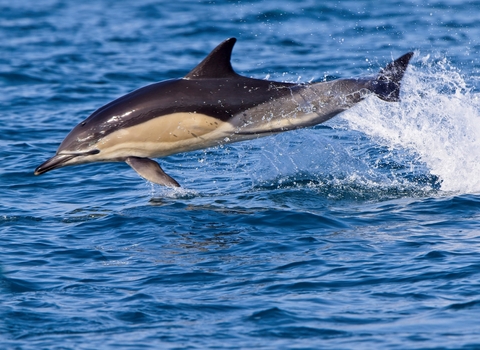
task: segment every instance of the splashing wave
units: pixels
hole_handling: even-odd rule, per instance
[[[398,104],[386,104],[372,97],[341,116],[347,121],[349,128],[363,133],[383,147],[403,149],[413,154],[416,161],[424,163],[431,174],[440,178],[442,191],[457,193],[474,193],[480,191],[480,179],[478,175],[480,170],[480,95],[474,92],[467,82],[467,78],[445,58],[438,60],[426,56],[417,60],[418,66],[412,66],[404,79],[402,101]]]

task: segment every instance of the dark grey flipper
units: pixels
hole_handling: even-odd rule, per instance
[[[158,163],[148,158],[129,157],[124,161],[130,166],[143,178],[154,183],[170,187],[180,187],[179,183],[171,177],[165,173]]]

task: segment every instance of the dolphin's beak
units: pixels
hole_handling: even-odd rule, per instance
[[[66,162],[76,157],[78,155],[72,154],[58,154],[43,163],[35,169],[34,173],[35,175],[39,175],[63,166]]]
[[[68,161],[72,159],[81,156],[93,155],[101,152],[98,150],[92,150],[87,152],[79,153],[75,153],[57,154],[53,157],[43,163],[35,169],[34,174],[39,175],[58,168],[65,166]]]

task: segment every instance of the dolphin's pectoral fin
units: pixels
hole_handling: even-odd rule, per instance
[[[143,178],[151,182],[161,185],[169,187],[180,187],[177,181],[165,173],[158,163],[148,158],[129,157],[124,160],[129,165]]]

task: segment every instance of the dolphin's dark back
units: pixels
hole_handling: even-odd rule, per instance
[[[291,88],[297,87],[297,84],[268,81],[237,76],[223,79],[177,79],[160,82],[143,87],[107,104],[93,113],[90,117],[85,120],[85,125],[92,121],[96,123],[105,125],[113,116],[118,116],[111,125],[116,129],[120,127],[127,127],[138,124],[150,119],[174,113],[200,113],[214,117],[222,121],[228,121],[233,115],[252,107],[291,94]],[[125,115],[125,111],[130,104],[132,110],[131,114]],[[102,130],[108,134],[107,129]]]

